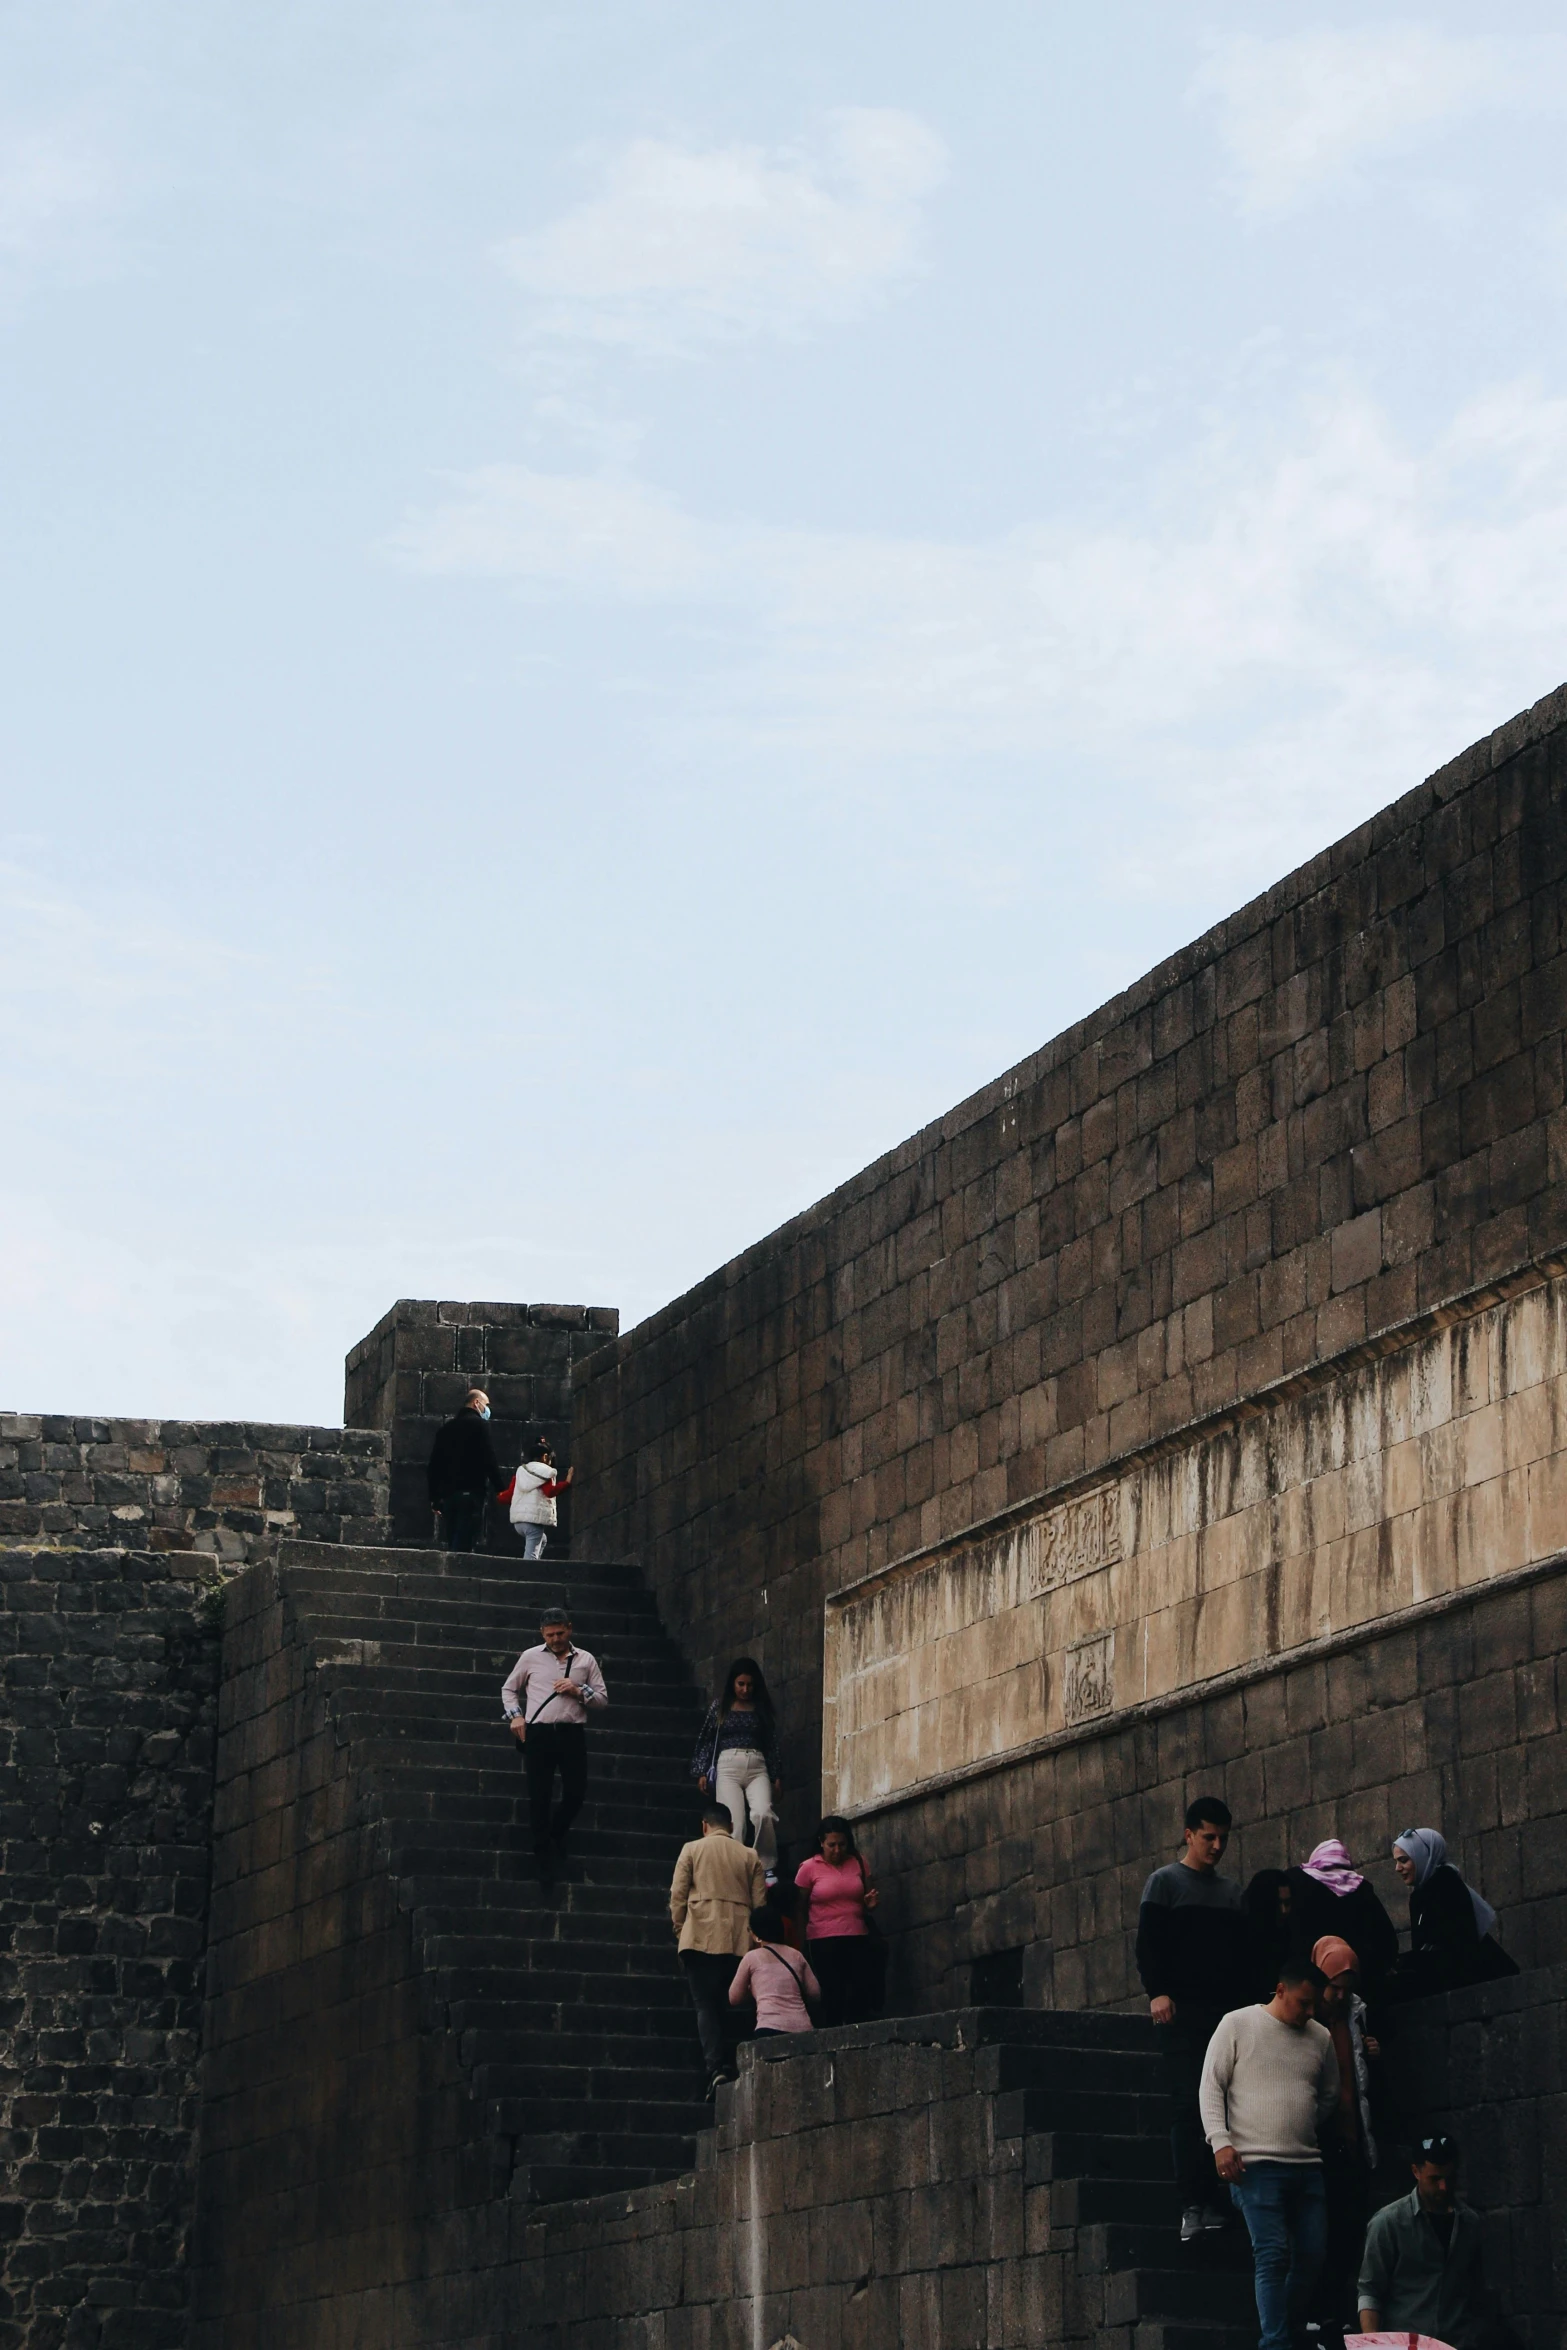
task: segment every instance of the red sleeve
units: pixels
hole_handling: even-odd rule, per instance
[[[539,1489],[543,1497],[552,1498],[568,1488],[564,1479],[556,1479],[544,1483]]]
[[[497,1492],[496,1498],[499,1503],[509,1503],[512,1499],[514,1494],[516,1478],[516,1474],[514,1471],[512,1476],[503,1488]]]

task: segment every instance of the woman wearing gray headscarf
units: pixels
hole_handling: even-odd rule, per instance
[[[1393,1863],[1401,1880],[1410,1890],[1411,1947],[1398,1969],[1398,1992],[1405,1997],[1415,1997],[1517,1973],[1519,1968],[1491,1937],[1497,1914],[1448,1859],[1445,1841],[1436,1829],[1418,1828],[1404,1832],[1393,1842]]]

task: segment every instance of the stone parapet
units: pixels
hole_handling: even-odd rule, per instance
[[[248,1560],[287,1535],[327,1541],[371,1542],[384,1537],[388,1502],[388,1449],[385,1437],[371,1431],[259,1423],[112,1419],[0,1412],[0,1540],[146,1551],[183,1551],[230,1564]]]

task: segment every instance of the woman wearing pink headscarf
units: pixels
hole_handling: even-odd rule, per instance
[[[1292,1947],[1299,1956],[1309,1959],[1313,1946],[1326,1935],[1347,1943],[1359,1954],[1361,1993],[1374,2005],[1384,1989],[1398,1956],[1398,1937],[1389,1915],[1368,1881],[1354,1867],[1342,1843],[1331,1838],[1318,1844],[1304,1863],[1287,1871],[1290,1890],[1289,1921]]]

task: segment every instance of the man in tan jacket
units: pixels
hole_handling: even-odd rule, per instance
[[[741,1958],[749,1947],[749,1917],[765,1898],[764,1868],[756,1853],[734,1839],[730,1812],[712,1801],[703,1809],[701,1837],[684,1845],[677,1859],[670,1894],[671,1916],[696,2013],[709,2097],[721,2081],[734,2078],[729,1990]]]

